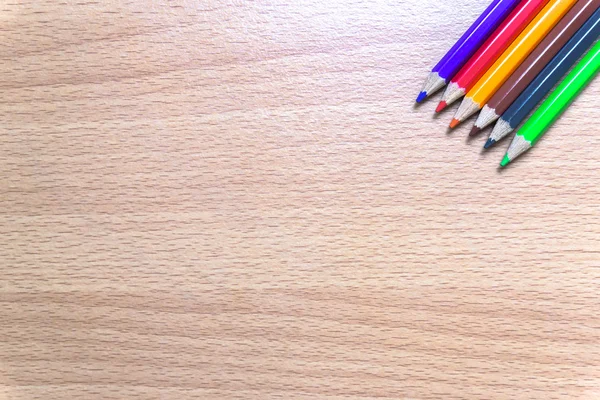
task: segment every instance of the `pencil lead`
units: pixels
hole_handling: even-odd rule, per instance
[[[435,111],[437,113],[439,113],[444,110],[447,106],[447,102],[445,101],[441,101],[438,105]]]
[[[508,156],[508,154],[506,154],[500,164],[500,167],[505,168],[511,161]]]
[[[484,145],[484,149],[488,149],[492,147],[496,142],[494,139],[490,138],[489,138]]]
[[[421,91],[418,96],[416,100],[416,102],[420,104],[421,103],[426,99],[428,94],[424,91]]]
[[[451,129],[453,129],[458,125],[459,125],[461,121],[457,120],[459,119],[453,118],[449,126],[450,126]]]
[[[475,125],[471,130],[469,134],[470,137],[474,137],[478,135],[481,131],[482,129]]]

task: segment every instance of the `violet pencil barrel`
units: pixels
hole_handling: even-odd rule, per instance
[[[438,72],[439,75],[447,81],[449,81],[502,22],[521,0],[495,0],[451,49],[434,68],[432,72]]]
[[[522,0],[494,0],[488,7],[438,63],[432,70],[421,92],[418,97],[417,102],[421,102],[430,95],[434,93],[448,83],[452,78],[502,22],[509,14]]]

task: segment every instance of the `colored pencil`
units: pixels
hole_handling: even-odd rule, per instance
[[[600,69],[600,42],[598,42],[592,48],[567,76],[565,79],[523,126],[513,140],[504,158],[501,163],[502,168],[507,165],[536,144],[547,131],[549,128],[574,100],[596,75]]]
[[[503,54],[466,95],[450,125],[453,128],[482,108],[497,90],[502,85],[561,19],[574,5],[578,0],[551,0]]]
[[[424,101],[427,97],[443,87],[469,59],[475,52],[520,2],[522,0],[494,0],[488,7],[444,56],[432,70],[427,79],[417,99],[417,103]]]
[[[498,119],[569,40],[584,24],[600,6],[600,0],[580,0],[565,16],[544,39],[494,95],[483,108],[476,121],[469,136],[474,136],[487,126]]]
[[[514,40],[525,28],[548,2],[550,0],[524,0],[514,9],[504,22],[500,25],[475,54],[461,69],[450,82],[435,112],[440,112],[445,108],[463,96],[483,75],[502,54]]]
[[[575,63],[592,45],[600,35],[600,9],[598,9],[559,52],[506,111],[498,121],[484,147],[488,149],[515,129]]]

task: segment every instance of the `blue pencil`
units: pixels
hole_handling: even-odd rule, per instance
[[[506,111],[498,121],[484,146],[487,149],[514,130],[561,79],[575,63],[594,43],[600,35],[600,9],[597,9],[590,18],[576,33]]]

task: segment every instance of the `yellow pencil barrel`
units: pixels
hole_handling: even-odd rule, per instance
[[[476,84],[466,95],[481,107],[487,102],[545,37],[578,0],[551,0],[525,29]]]

